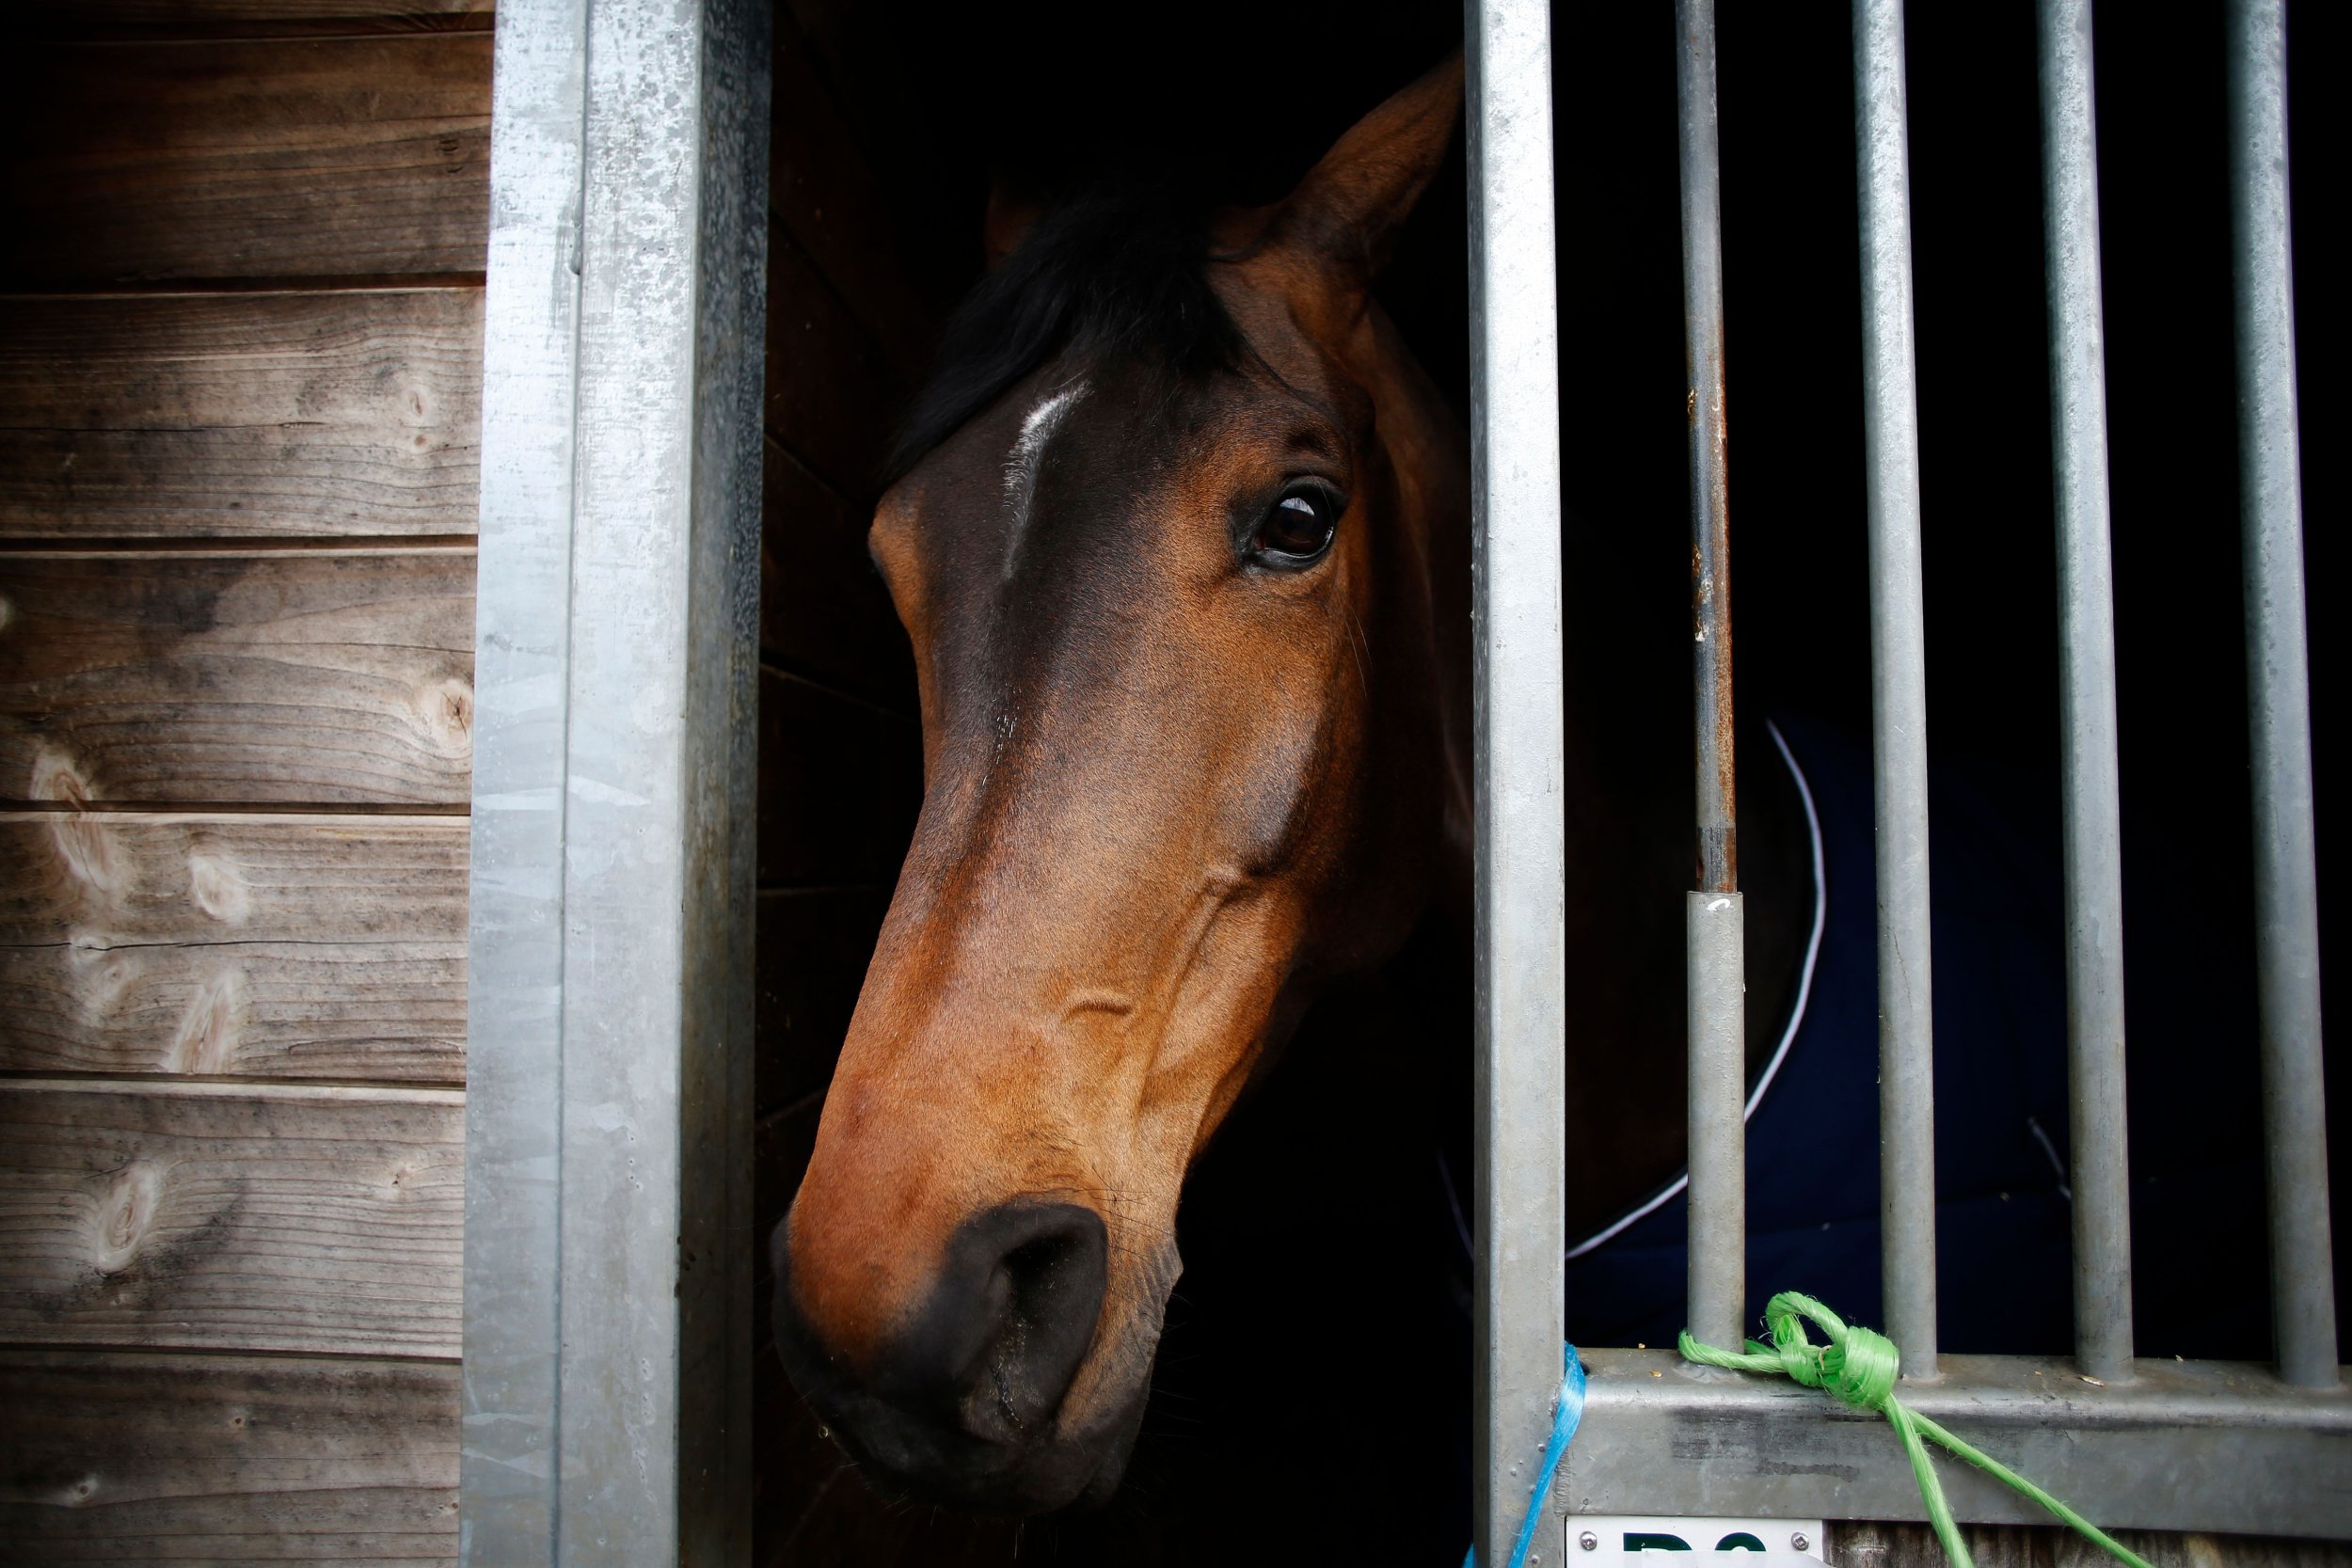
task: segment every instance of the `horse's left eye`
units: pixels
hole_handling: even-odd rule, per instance
[[[1263,564],[1295,570],[1320,559],[1331,544],[1343,507],[1338,497],[1320,485],[1295,485],[1283,493],[1260,523],[1250,542],[1251,554]]]

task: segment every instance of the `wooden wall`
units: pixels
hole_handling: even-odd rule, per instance
[[[485,232],[491,0],[42,0],[0,20],[0,1399],[11,1413],[0,1467],[0,1560],[446,1562],[455,1557],[467,849],[482,269]]]

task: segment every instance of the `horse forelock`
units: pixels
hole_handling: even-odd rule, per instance
[[[1211,254],[1203,217],[1162,191],[1092,192],[1063,202],[1040,219],[1022,245],[980,282],[947,324],[935,373],[916,400],[891,452],[886,478],[894,481],[1055,356],[1127,358],[1169,375],[1190,378],[1231,367],[1243,357],[1242,336],[1204,273]]]

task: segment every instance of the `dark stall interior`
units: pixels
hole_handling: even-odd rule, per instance
[[[980,224],[992,178],[1031,193],[1147,176],[1210,202],[1273,200],[1350,124],[1459,40],[1458,8],[1272,0],[990,10],[783,0],[777,14],[763,635],[758,1123],[760,1240],[788,1205],[921,792],[912,662],[862,540],[892,436],[953,304],[981,271]],[[1093,1515],[1020,1522],[969,1518],[875,1497],[788,1389],[769,1346],[759,1357],[758,1552],[762,1563],[1451,1561],[1467,1535],[1468,1270],[1448,1181],[1467,1187],[1470,1072],[1465,976],[1409,958],[1391,974],[1326,1003],[1199,1164],[1180,1221],[1184,1258],[1142,1439],[1120,1497]],[[2104,9],[2097,53],[2122,756],[2139,1354],[2258,1359],[2266,1354],[2219,4]],[[2058,653],[2031,10],[1917,7],[1909,39],[1932,755],[1940,774],[2001,799],[2012,850],[2057,879]],[[1869,703],[1850,30],[1844,8],[1726,8],[1720,42],[1738,680],[1742,712],[1867,740]],[[1613,778],[1659,797],[1627,827],[1675,820],[1688,791],[1688,534],[1672,7],[1560,7],[1554,16],[1569,670]],[[2340,428],[2344,303],[2324,282],[2313,195],[2341,183],[2342,107],[2317,78],[2344,40],[2339,13],[2306,6],[2291,27],[2309,581],[2329,583],[2343,547],[2329,433]],[[1434,376],[1467,411],[1465,197],[1459,152],[1405,236],[1380,294]],[[1947,1350],[2064,1354],[2067,1304],[2043,1292],[1989,1319],[1947,1270]],[[2324,888],[2344,858],[2329,812],[2339,629],[2317,602],[2312,624]],[[1578,890],[1677,933],[1682,886]],[[2022,1037],[2062,1039],[2062,990],[2026,998]],[[1850,1183],[1863,1212],[1875,1210],[1875,1161],[1860,1149]],[[1679,1060],[1657,1064],[1655,1101],[1679,1103]],[[1947,1070],[1967,1071],[1971,1040],[1946,1037]],[[1965,993],[1973,976],[1947,958],[1938,989]],[[2057,920],[2017,936],[2058,955]]]

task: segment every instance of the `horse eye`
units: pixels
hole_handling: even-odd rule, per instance
[[[1251,552],[1264,564],[1295,569],[1322,557],[1331,543],[1342,508],[1337,497],[1319,486],[1303,486],[1287,491],[1264,515],[1251,541]]]

